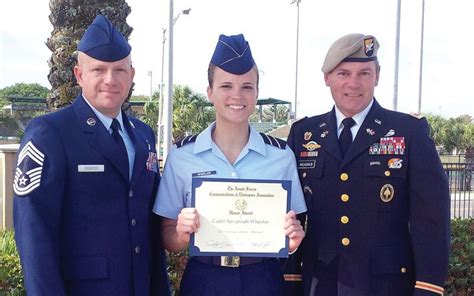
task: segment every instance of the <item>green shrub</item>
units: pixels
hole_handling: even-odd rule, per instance
[[[168,274],[171,286],[172,294],[174,296],[179,295],[179,289],[181,281],[182,276],[187,262],[188,254],[188,249],[180,252],[167,252],[168,264],[167,271],[168,269]]]
[[[474,295],[474,218],[469,219],[456,219],[451,221],[451,254],[449,262],[449,271],[446,283],[446,289],[447,295],[458,296],[465,296]]]
[[[12,231],[1,231],[0,252],[0,295],[22,296],[26,294],[23,283],[22,271],[18,254],[16,248],[14,239],[14,235]]]

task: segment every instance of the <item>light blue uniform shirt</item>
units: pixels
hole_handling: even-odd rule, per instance
[[[248,143],[243,149],[233,165],[227,159],[224,154],[211,138],[211,134],[216,124],[214,123],[196,137],[195,142],[187,144],[170,152],[167,159],[155,202],[153,210],[158,215],[175,220],[183,207],[191,207],[192,176],[199,176],[210,178],[253,179],[280,180],[288,180],[292,181],[290,208],[297,213],[306,212],[306,207],[296,167],[296,163],[294,155],[288,146],[283,149],[266,144],[260,134],[250,127],[250,134]]]

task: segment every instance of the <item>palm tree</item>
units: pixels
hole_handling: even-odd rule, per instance
[[[76,62],[75,52],[78,44],[85,30],[98,14],[102,14],[108,17],[109,19],[124,36],[128,38],[133,29],[126,22],[126,18],[131,11],[130,7],[125,0],[106,0],[102,1],[90,0],[76,0],[72,1],[58,0],[50,0],[50,8],[51,12],[49,19],[53,26],[51,37],[47,40],[46,44],[52,52],[52,56],[48,62],[50,69],[48,79],[52,86],[52,90],[48,97],[48,105],[50,109],[54,109],[63,107],[71,103],[74,98],[79,94],[80,88],[77,83],[73,74],[73,68]]]

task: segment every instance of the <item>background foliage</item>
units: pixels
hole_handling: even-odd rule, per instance
[[[49,89],[37,83],[15,83],[14,85],[10,86],[0,89],[0,98],[12,97],[35,98],[46,98],[49,92]]]

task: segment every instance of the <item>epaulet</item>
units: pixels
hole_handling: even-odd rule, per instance
[[[292,124],[296,124],[303,121],[305,119],[307,119],[307,116],[304,117],[299,119],[293,122]]]
[[[178,139],[175,143],[177,146],[177,148],[179,148],[187,144],[195,142],[197,135],[191,135],[187,136],[184,136]]]
[[[281,149],[285,149],[286,147],[286,141],[280,139],[272,136],[267,135],[263,133],[260,133],[263,139],[266,144],[274,146]]]
[[[424,115],[423,115],[419,113],[413,112],[411,112],[408,114],[418,119],[420,119],[424,118]]]

